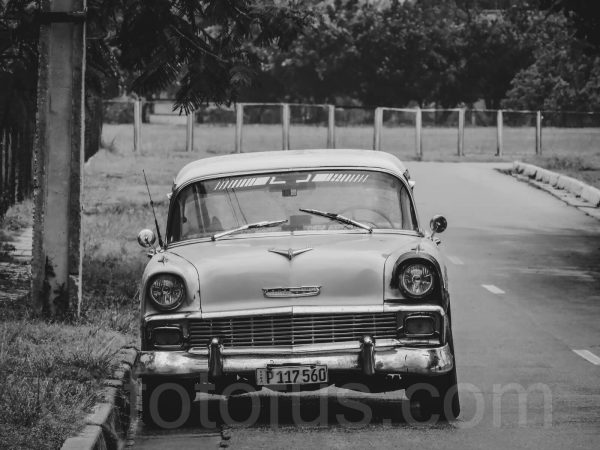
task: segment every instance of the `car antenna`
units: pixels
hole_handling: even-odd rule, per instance
[[[157,232],[158,237],[159,245],[162,249],[163,243],[159,227],[156,216],[153,202],[148,185],[147,179],[146,176],[144,169],[142,171],[144,176],[145,184],[147,188],[148,193],[153,214],[155,223],[155,227]]]

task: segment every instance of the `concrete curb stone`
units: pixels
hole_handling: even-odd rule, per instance
[[[585,185],[581,193],[581,197],[596,207],[600,205],[600,189],[591,186]]]
[[[563,175],[529,164],[518,161],[514,161],[512,171],[509,172],[518,179],[548,192],[572,206],[576,207],[588,215],[600,219],[600,190],[592,186],[586,184],[574,178]]]
[[[131,399],[131,394],[135,395],[135,388],[131,393],[129,389],[133,384],[133,370],[138,354],[137,350],[133,348],[127,348],[121,350],[118,356],[119,365],[113,374],[113,378],[104,382],[103,396],[104,401],[95,405],[92,413],[85,418],[86,425],[82,431],[75,436],[67,439],[60,450],[117,450],[125,447],[125,437],[131,421],[132,408],[135,404],[135,399]]]

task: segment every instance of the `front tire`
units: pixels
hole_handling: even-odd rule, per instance
[[[454,420],[460,415],[460,405],[457,382],[456,369],[454,368],[447,374],[435,377],[410,386],[407,390],[407,394],[409,398],[411,414],[413,418],[419,421],[427,421],[436,416],[441,420]]]
[[[427,421],[434,415],[438,415],[440,420],[455,420],[460,414],[460,403],[458,390],[456,364],[456,358],[454,358],[454,362],[452,370],[446,374],[425,379],[420,380],[417,384],[410,386],[406,391],[409,398],[412,417],[419,421]],[[455,355],[451,329],[448,329],[448,343],[453,355]]]

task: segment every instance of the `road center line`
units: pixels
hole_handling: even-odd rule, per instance
[[[462,260],[460,258],[453,256],[447,256],[448,260],[452,263],[456,265],[462,265],[464,264]]]
[[[490,292],[494,294],[503,294],[506,292],[493,285],[488,285],[482,284],[482,288],[483,287]]]
[[[589,362],[595,365],[600,365],[600,357],[588,350],[573,350],[576,354],[587,360]]]

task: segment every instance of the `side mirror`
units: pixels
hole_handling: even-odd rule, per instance
[[[447,221],[444,216],[440,215],[436,215],[431,219],[430,224],[431,234],[430,239],[439,246],[441,242],[439,238],[434,237],[436,233],[440,233],[444,231],[447,227]]]
[[[148,229],[144,229],[139,232],[139,233],[137,237],[137,242],[138,240],[139,245],[145,248],[152,248],[156,240],[156,236],[155,236],[154,232]]]
[[[447,227],[447,221],[445,217],[441,215],[436,215],[431,219],[430,224],[430,228],[433,234],[434,233],[442,233]]]

